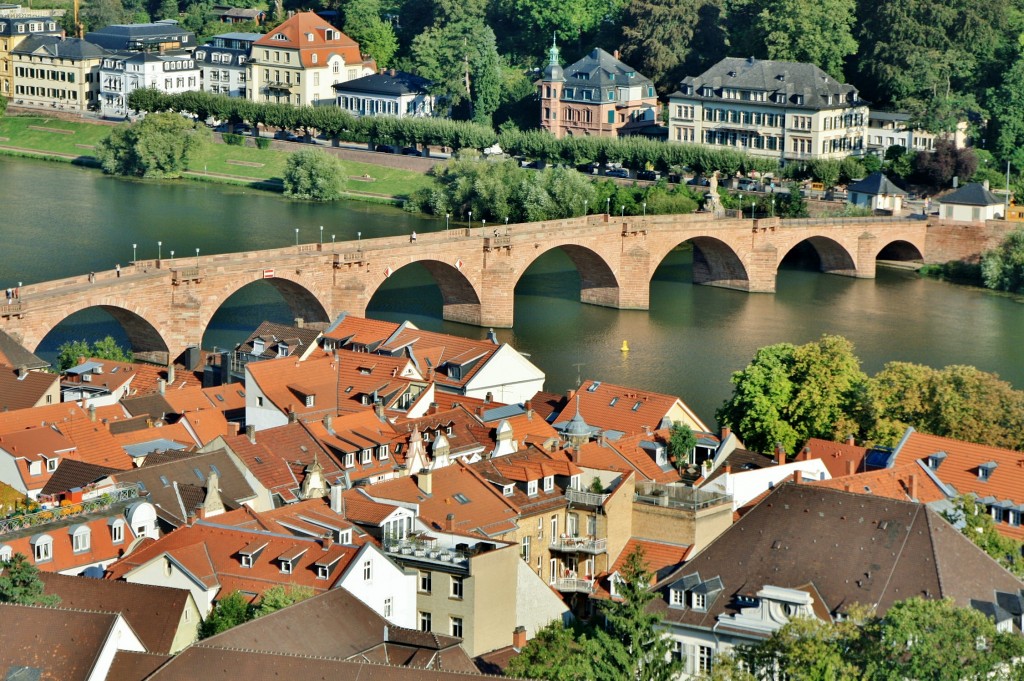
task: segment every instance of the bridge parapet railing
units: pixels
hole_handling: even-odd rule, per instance
[[[831,225],[844,226],[854,224],[912,224],[921,222],[920,217],[885,216],[858,216],[854,217],[836,216],[830,217],[790,218],[781,221],[781,227],[798,227],[812,225]]]
[[[190,267],[180,267],[172,270],[172,279],[175,284],[182,282],[182,281],[195,280],[200,278],[200,266],[192,266]]]
[[[15,316],[23,314],[26,310],[26,304],[19,300],[13,302],[9,302],[5,304],[0,304],[0,316],[5,317]]]

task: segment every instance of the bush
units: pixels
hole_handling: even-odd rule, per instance
[[[209,142],[211,135],[206,127],[195,123],[175,113],[154,113],[133,124],[116,128],[97,144],[96,154],[105,173],[112,174],[152,177],[179,177],[196,151]]]
[[[240,134],[230,133],[224,133],[222,137],[225,144],[235,146],[244,146],[244,136]]]
[[[1024,293],[1024,229],[1018,229],[1009,234],[998,247],[984,253],[981,260],[981,271],[985,286],[992,289],[1016,293]]]
[[[254,140],[257,148],[266,150],[270,147],[271,141],[269,138],[260,137],[256,137]]]
[[[345,177],[342,164],[336,157],[315,149],[306,149],[292,154],[288,160],[284,176],[285,195],[315,201],[332,201],[341,198]]]

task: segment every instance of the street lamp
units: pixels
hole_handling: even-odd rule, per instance
[[[642,203],[643,209],[643,215],[645,218],[646,214],[646,201]]]
[[[774,196],[771,200],[771,217],[774,217],[774,213],[775,201]]]
[[[509,221],[509,217],[507,215],[505,218],[505,224],[507,228],[507,226]]]
[[[199,266],[199,259],[200,249],[198,248],[195,249],[196,253],[196,259],[197,257],[196,263],[197,269]]]
[[[449,211],[446,214],[446,231],[450,230],[449,229],[450,219],[451,215]]]
[[[336,235],[334,234],[331,235],[332,241],[332,247],[335,243]]]
[[[320,225],[319,230],[320,228],[320,243],[322,246],[323,242],[323,229],[324,229],[323,225]]]
[[[472,211],[468,211],[468,213],[469,229],[473,228],[472,227]]]
[[[295,228],[295,245],[298,246],[299,232],[299,228]]]
[[[740,205],[740,211],[741,213],[740,218],[744,217],[743,216],[743,195],[744,194],[740,193],[738,194]]]
[[[751,204],[751,218],[755,220],[755,212],[756,202],[753,198]]]
[[[171,266],[173,267],[174,251],[175,250],[171,250],[170,253]]]
[[[606,200],[606,214],[610,214],[610,198],[609,196]]]
[[[585,217],[588,213],[588,200],[585,199],[584,204],[584,215]]]
[[[158,247],[158,260],[162,260],[162,241],[157,241]]]
[[[486,220],[485,218],[482,222],[482,226],[485,233],[486,235]]]
[[[133,264],[136,260],[137,246],[136,242],[132,244],[133,252],[133,259],[132,257]]]
[[[361,242],[361,231],[358,231],[357,234],[357,242]]]
[[[624,217],[624,210],[625,206],[621,204],[620,209],[620,217]]]

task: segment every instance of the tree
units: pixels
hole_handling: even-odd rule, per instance
[[[670,434],[669,447],[669,452],[674,459],[676,468],[680,470],[684,469],[689,461],[689,457],[696,444],[696,438],[692,430],[688,425],[678,421],[673,424]]]
[[[689,55],[698,19],[698,10],[703,0],[631,0],[624,10],[621,18],[623,38],[622,52],[625,61],[653,79],[659,87],[664,88],[677,83],[681,74],[678,72]]]
[[[86,340],[68,341],[58,347],[57,370],[62,373],[68,369],[78,364],[80,358],[94,358],[124,362],[132,362],[134,358],[131,351],[127,351],[120,347],[112,337],[108,335],[102,339],[94,342],[91,346]]]
[[[1024,578],[1024,556],[1022,550],[1024,543],[998,533],[993,517],[972,496],[960,495],[953,500],[953,508],[942,512],[943,517],[957,528],[976,545],[1001,564],[1006,569],[1019,577]]]
[[[918,152],[914,164],[917,172],[935,187],[942,187],[949,186],[953,177],[957,176],[964,180],[971,178],[977,169],[977,159],[972,149],[957,149],[953,142],[944,139],[936,140],[934,152]]]
[[[1005,237],[1001,244],[996,248],[983,253],[981,261],[982,276],[986,287],[991,289],[1016,293],[1024,293],[1024,229],[1016,229]]]
[[[386,68],[391,66],[399,46],[392,24],[376,17],[365,29],[359,42],[362,51],[372,57],[376,62],[379,68]]]
[[[179,177],[186,168],[190,159],[208,142],[211,136],[208,128],[199,125],[176,113],[154,113],[133,124],[117,127],[98,143],[96,151],[104,172],[111,174],[130,175],[148,177]]]
[[[204,621],[199,626],[199,639],[208,638],[254,618],[253,607],[240,592],[234,591],[218,601],[213,609]]]
[[[826,189],[834,187],[839,180],[841,172],[841,164],[838,160],[822,159],[816,159],[810,163],[810,171],[813,177],[822,183]]]
[[[864,677],[862,666],[855,653],[861,634],[861,622],[848,620],[836,624],[811,617],[795,617],[780,628],[767,641],[746,653],[751,665],[756,671],[777,668],[779,676],[795,681],[816,681],[827,679],[834,681],[858,681]]]
[[[92,0],[80,11],[80,19],[86,31],[95,30],[114,24],[122,23],[126,17],[126,12],[121,0]]]
[[[306,149],[292,154],[288,159],[284,177],[285,195],[315,201],[333,201],[341,197],[345,181],[345,176],[342,164],[336,157],[319,150]]]
[[[61,600],[57,594],[44,595],[44,583],[40,580],[38,568],[30,563],[24,554],[18,553],[6,560],[0,561],[0,602],[31,605],[57,606]]]
[[[510,35],[506,36],[503,43],[508,51],[528,55],[542,56],[553,35],[559,43],[580,46],[583,36],[595,30],[605,21],[616,21],[619,7],[622,3],[617,0],[564,0],[560,2],[550,2],[546,0],[499,0],[495,3],[500,22],[493,25],[515,27]]]
[[[294,584],[289,586],[275,585],[264,592],[259,602],[255,607],[254,616],[258,618],[307,599],[314,595],[314,591],[310,587]]]
[[[759,19],[770,59],[813,63],[841,83],[844,79],[843,66],[847,57],[857,52],[857,43],[852,34],[852,28],[855,22],[855,0],[820,0],[814,3],[803,0],[782,0],[771,4],[761,12]]]
[[[606,653],[613,667],[618,669],[620,679],[635,679],[639,681],[666,681],[676,678],[682,670],[682,662],[671,657],[670,640],[659,627],[661,617],[650,612],[647,606],[657,596],[650,588],[652,575],[647,567],[642,547],[638,546],[625,560],[617,586],[619,598],[600,601],[600,608],[605,620],[605,628],[612,640],[616,641],[623,650],[613,648]]]
[[[992,93],[989,104],[992,115],[992,126],[995,132],[995,151],[1001,159],[1012,163],[1018,170],[1024,168],[1024,55],[1022,53],[1002,75],[1000,86]]]
[[[746,369],[732,374],[733,394],[715,413],[717,423],[731,426],[739,435],[749,449],[764,452],[771,451],[778,443],[788,451],[794,451],[799,436],[786,417],[786,410],[794,389],[791,377],[792,373],[794,346],[786,342],[760,348]]]
[[[155,18],[160,19],[178,19],[179,13],[179,9],[177,0],[161,0],[155,12],[153,12]]]
[[[0,96],[0,118],[5,114],[8,103],[9,100],[6,97]]]
[[[539,630],[536,635],[509,664],[506,673],[510,677],[541,679],[549,681],[591,681],[599,678],[594,662],[604,655],[598,640],[590,631],[581,627],[569,627],[557,620]]]

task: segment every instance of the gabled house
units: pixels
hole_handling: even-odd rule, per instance
[[[152,88],[168,94],[176,94],[188,91],[198,91],[201,86],[201,67],[195,60],[190,50],[173,50],[153,52],[144,47],[137,50],[121,50],[104,56],[99,71],[100,84],[99,101],[101,114],[107,118],[124,119],[129,115],[128,101],[130,93],[141,88]],[[188,39],[194,44],[195,36],[188,33]]]
[[[1004,216],[1007,199],[998,197],[990,191],[986,183],[970,183],[938,199],[939,209],[939,217],[948,220],[977,222],[1005,217]]]
[[[34,500],[38,498],[49,479],[57,470],[62,460],[77,458],[75,444],[54,427],[44,427],[11,432],[0,436],[0,479]]]
[[[685,672],[691,676],[712,671],[718,655],[740,645],[762,641],[796,616],[814,617],[829,622],[841,620],[853,604],[872,606],[882,617],[893,603],[915,596],[934,599],[951,598],[960,606],[983,607],[1003,601],[1003,595],[1018,595],[1024,583],[1005,570],[931,509],[916,503],[847,493],[809,485],[783,484],[713,542],[654,587],[660,596],[648,607],[663,618],[663,628],[672,639],[674,656],[685,661]]]
[[[312,11],[296,13],[253,44],[250,62],[248,98],[254,101],[286,103],[298,106],[332,105],[335,101],[333,85],[376,72],[376,62],[363,56],[357,43]]]
[[[906,192],[892,182],[881,171],[877,171],[847,187],[847,201],[849,205],[895,215],[902,210],[904,199],[908,196]]]
[[[197,48],[194,53],[195,58],[202,70],[202,89],[211,93],[246,99],[248,98],[248,64],[253,43],[263,36],[258,33],[227,33],[213,36],[208,43]],[[262,13],[262,10],[254,9],[245,11]]]
[[[60,22],[60,11],[53,9],[35,9],[23,7],[19,4],[6,4],[0,7],[0,96],[10,99],[14,99],[13,69],[11,57],[12,52],[25,40],[34,35],[62,36],[64,32]]]
[[[354,79],[333,85],[338,107],[357,116],[389,115],[399,117],[424,117],[433,115],[435,107],[435,97],[429,90],[431,83],[426,79],[411,73],[392,69]]]
[[[18,625],[0,627],[0,649],[4,650],[0,671],[6,679],[59,679],[63,681],[94,681],[108,678],[115,657],[119,651],[146,652],[146,648],[130,625],[121,614],[20,605],[3,602],[0,606],[0,616],[6,622]]]
[[[537,84],[541,108],[541,127],[558,137],[582,135],[615,136],[621,133],[622,128],[638,120],[655,121],[657,117],[658,101],[653,82],[630,66],[620,61],[618,51],[611,54],[598,47],[576,62],[563,68],[559,62],[558,48],[553,45],[549,52],[549,62]]]
[[[65,370],[61,380],[61,401],[66,402],[80,402],[85,406],[109,406],[130,395],[132,382],[135,376],[135,367],[133,363],[93,358],[80,358],[79,363]]]
[[[101,47],[79,38],[48,35],[37,35],[29,38],[12,51],[11,56],[14,72],[14,94],[24,102],[32,105],[79,111],[94,110],[99,107],[100,76],[99,71],[103,57],[109,53]]]
[[[46,595],[53,594],[60,598],[59,607],[63,609],[119,613],[131,627],[148,652],[174,654],[196,641],[201,615],[193,598],[187,590],[165,588],[111,580],[74,577],[51,573],[40,573]]]

